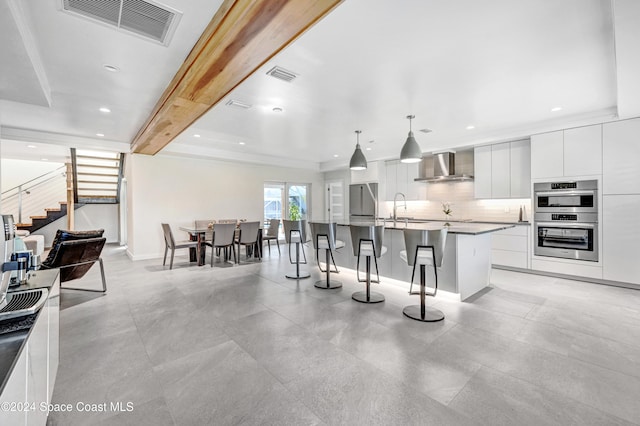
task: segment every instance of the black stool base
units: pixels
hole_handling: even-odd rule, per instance
[[[370,296],[368,301],[367,298],[366,291],[360,291],[352,293],[352,299],[359,302],[364,303],[379,303],[384,301],[385,299],[383,294],[375,292],[370,292]]]
[[[421,312],[421,305],[411,305],[407,306],[403,309],[403,314],[408,317],[415,320],[423,322],[435,322],[440,321],[444,319],[444,314],[439,310],[425,306],[425,315],[423,319]]]
[[[293,279],[303,279],[311,277],[309,272],[302,271],[297,275],[296,275],[293,273],[285,275],[286,278]]]
[[[327,284],[326,280],[319,280],[313,285],[317,288],[322,289],[333,289],[340,288],[342,287],[342,283],[338,281],[334,280],[330,280],[328,287]]]

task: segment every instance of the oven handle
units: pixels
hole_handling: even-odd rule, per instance
[[[535,195],[538,196],[553,196],[574,195],[594,195],[595,197],[595,191],[593,190],[577,190],[575,191],[554,191],[536,192]]]
[[[596,224],[590,223],[574,223],[552,222],[536,222],[535,225],[538,226],[554,227],[573,228],[584,228],[595,229]]]

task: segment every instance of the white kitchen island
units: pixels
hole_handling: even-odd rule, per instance
[[[513,227],[511,224],[474,223],[466,222],[450,222],[442,268],[438,268],[438,289],[451,299],[464,300],[486,287],[490,283],[491,260],[491,233]],[[385,229],[383,243],[387,248],[387,253],[377,260],[382,283],[384,283],[384,277],[406,282],[408,290],[412,269],[399,256],[400,251],[405,250],[403,229],[419,229],[424,230],[439,229],[444,226],[445,222],[400,222],[384,221]],[[356,269],[356,258],[353,254],[348,222],[341,222],[337,228],[337,239],[344,241],[346,246],[336,252],[335,259],[339,266]],[[433,282],[433,268],[427,268],[427,280],[429,287]],[[375,222],[353,222],[354,225],[371,225]],[[419,277],[417,273],[414,282],[419,285]],[[377,225],[384,223],[378,220]]]

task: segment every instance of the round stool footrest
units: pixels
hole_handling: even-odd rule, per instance
[[[317,288],[322,289],[330,289],[341,288],[343,284],[339,281],[334,280],[330,280],[329,285],[328,287],[327,284],[326,280],[319,280],[313,285]]]
[[[408,317],[415,320],[425,322],[435,322],[440,321],[444,319],[444,314],[442,311],[429,307],[425,306],[425,314],[422,318],[421,311],[421,305],[411,305],[407,306],[403,309],[403,314]]]
[[[366,291],[360,291],[352,293],[352,299],[359,302],[364,303],[379,303],[384,301],[385,299],[383,294],[371,291],[369,299],[367,301]]]

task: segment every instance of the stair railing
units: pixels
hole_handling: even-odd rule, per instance
[[[59,192],[60,187],[65,188],[66,165],[25,182],[17,186],[2,192],[1,196],[3,213],[17,216],[17,223],[23,223],[22,219],[25,213],[36,213],[54,205],[62,199],[63,192]],[[38,199],[38,205],[33,201],[33,197]],[[25,195],[31,196],[25,199]]]

